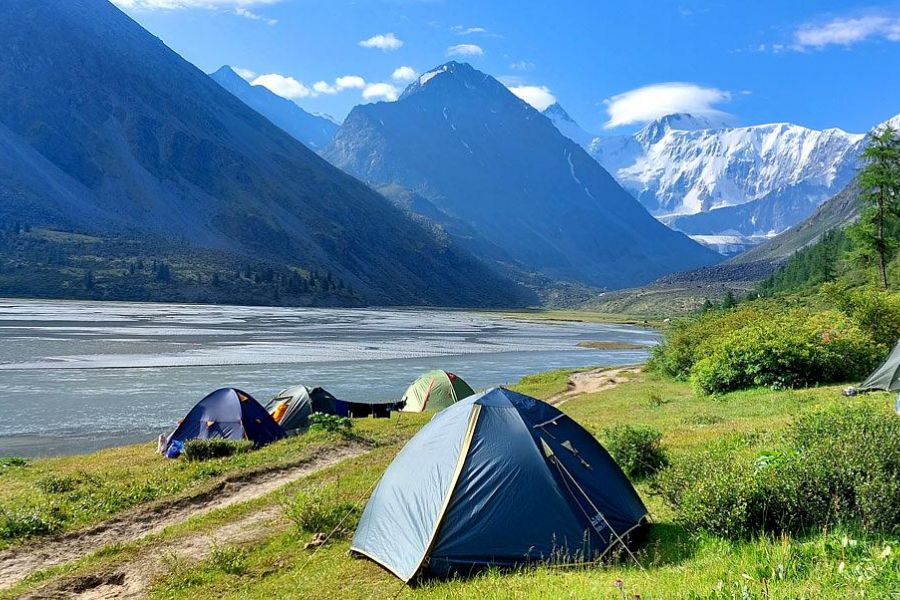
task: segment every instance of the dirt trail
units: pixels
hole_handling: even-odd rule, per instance
[[[221,547],[238,546],[272,534],[275,528],[285,525],[275,523],[281,514],[279,506],[270,506],[209,532],[203,532],[179,538],[175,544],[162,550],[157,547],[148,547],[135,557],[122,564],[116,565],[103,572],[63,578],[24,596],[22,600],[54,599],[107,600],[133,600],[144,598],[149,588],[157,577],[172,571],[175,565],[189,566],[206,558],[217,544]]]
[[[572,374],[568,379],[566,391],[550,397],[547,402],[555,406],[560,406],[572,398],[584,394],[595,393],[606,390],[612,389],[628,380],[629,376],[641,373],[642,367],[638,366],[626,366],[622,367],[609,367],[599,368]]]
[[[37,541],[33,544],[0,553],[0,590],[15,584],[36,571],[76,560],[102,547],[112,544],[132,542],[196,515],[255,499],[283,486],[343,460],[366,452],[371,449],[358,443],[346,446],[321,450],[308,460],[290,465],[231,476],[195,495],[166,500],[133,509],[97,525],[54,538]],[[77,586],[68,590],[69,596],[82,593],[105,583],[84,581],[81,590]],[[228,539],[225,527],[217,531],[224,539]],[[266,518],[265,513],[259,513],[253,517]]]

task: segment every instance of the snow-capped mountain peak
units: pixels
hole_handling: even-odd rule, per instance
[[[634,135],[635,139],[645,144],[652,144],[658,142],[670,130],[684,131],[696,131],[725,128],[731,125],[730,119],[715,114],[695,115],[688,113],[674,113],[659,118],[649,123]]]
[[[444,85],[460,85],[466,88],[473,89],[485,81],[485,75],[481,73],[468,64],[454,61],[450,61],[435,68],[421,75],[407,87],[401,95],[400,100],[439,84]]]
[[[582,128],[563,108],[559,103],[554,103],[545,109],[542,114],[549,118],[560,132],[573,141],[586,148],[595,136]]]

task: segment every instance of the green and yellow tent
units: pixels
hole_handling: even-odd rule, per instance
[[[427,410],[436,412],[448,407],[460,400],[474,394],[474,390],[460,377],[452,373],[441,370],[433,370],[422,375],[418,378],[408,387],[401,400],[401,411],[418,413]]]

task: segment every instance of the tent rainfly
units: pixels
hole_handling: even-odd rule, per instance
[[[336,398],[322,387],[309,388],[302,385],[298,385],[281,391],[271,400],[267,404],[265,408],[286,431],[294,431],[307,428],[309,417],[313,412],[347,416],[346,404]]]
[[[900,340],[884,362],[860,385],[860,390],[871,390],[900,391]]]
[[[597,440],[568,416],[542,401],[498,387],[460,401],[438,414],[408,442],[387,469],[366,505],[350,549],[376,562],[407,582],[418,575],[445,576],[470,573],[485,567],[512,567],[544,561],[563,562],[586,562],[600,558],[612,549],[625,549],[645,534],[647,510],[629,480]]]
[[[285,437],[285,432],[253,397],[243,391],[233,388],[222,388],[211,393],[198,402],[184,418],[168,439],[167,447],[175,441],[184,442],[191,439],[208,439],[217,437],[234,440],[247,439],[261,446]]]
[[[415,380],[407,389],[400,402],[401,411],[419,413],[426,410],[433,411],[439,411],[473,394],[474,390],[460,377],[452,373],[441,370],[434,370],[425,373]]]

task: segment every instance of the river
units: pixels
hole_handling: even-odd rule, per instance
[[[0,299],[0,455],[41,456],[81,452],[149,439],[168,429],[208,392],[223,386],[239,387],[264,403],[278,390],[296,384],[323,386],[340,398],[399,399],[408,383],[426,369],[440,368],[460,374],[475,389],[516,382],[522,375],[558,368],[637,363],[647,359],[647,350],[601,350],[578,347],[580,341],[616,341],[651,346],[659,341],[656,332],[626,325],[592,323],[518,320],[472,312],[419,309],[319,309]]]

